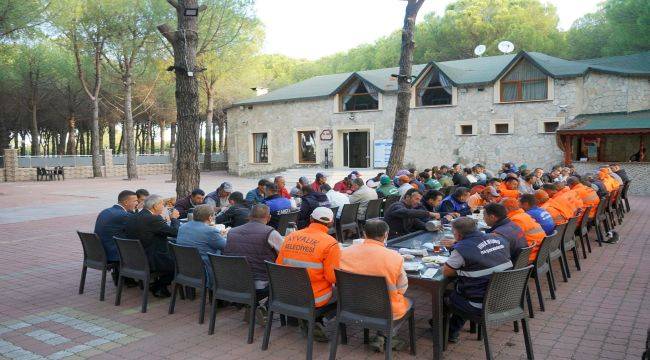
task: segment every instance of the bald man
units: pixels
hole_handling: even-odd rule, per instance
[[[537,201],[541,208],[545,210],[551,215],[554,222],[556,226],[567,223],[568,219],[564,216],[559,204],[554,200],[549,197],[548,193],[544,190],[537,190],[535,193],[535,197]]]

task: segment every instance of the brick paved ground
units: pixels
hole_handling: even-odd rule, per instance
[[[82,251],[74,230],[91,230],[98,210],[112,204],[118,191],[124,188],[144,187],[155,193],[171,196],[174,187],[159,176],[130,182],[119,179],[89,180],[73,180],[64,182],[0,184],[0,358],[28,359],[32,358],[165,359],[300,359],[304,357],[304,340],[295,328],[273,328],[269,351],[260,351],[262,328],[258,327],[254,344],[246,345],[246,325],[242,322],[243,312],[228,307],[218,313],[216,335],[207,336],[207,325],[197,324],[198,301],[179,301],[175,315],[167,315],[168,302],[152,298],[148,314],[139,313],[139,289],[126,289],[121,307],[112,306],[115,288],[109,281],[106,302],[98,302],[99,273],[89,270],[85,295],[76,295],[81,266]],[[537,311],[531,322],[535,355],[539,358],[570,359],[639,359],[644,347],[646,332],[650,324],[650,290],[647,260],[650,256],[650,198],[633,198],[633,210],[619,229],[622,240],[617,244],[596,248],[587,260],[583,260],[581,272],[573,271],[569,284],[559,282],[558,300],[549,299],[547,288],[543,288],[548,310],[544,313]],[[491,329],[493,353],[497,359],[525,359],[522,334],[512,332],[511,324]],[[417,314],[418,358],[431,359],[431,340],[427,325],[429,302],[427,295],[412,288],[408,295],[415,299]],[[449,346],[445,359],[479,359],[484,357],[482,342],[475,341],[474,336],[464,331],[460,344]],[[349,359],[384,358],[366,349],[356,331],[348,346],[339,346],[339,358]],[[223,173],[203,174],[203,184],[211,190],[227,177]],[[254,187],[255,180],[228,178],[239,189],[245,190]],[[327,358],[327,345],[315,344],[315,359]],[[406,351],[395,354],[398,359],[412,358]]]

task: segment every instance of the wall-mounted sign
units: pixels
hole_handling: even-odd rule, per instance
[[[392,140],[374,140],[374,153],[373,168],[386,168],[389,162],[392,145]]]
[[[331,129],[324,129],[320,134],[320,140],[323,141],[331,141],[333,138],[333,134]]]

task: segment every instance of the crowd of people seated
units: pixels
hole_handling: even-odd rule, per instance
[[[458,277],[458,285],[447,300],[448,304],[469,313],[479,312],[490,273],[511,267],[520,249],[533,246],[529,261],[534,260],[544,237],[553,233],[555,227],[574,217],[593,217],[602,197],[619,189],[630,179],[619,165],[604,166],[595,174],[577,174],[574,168],[557,166],[548,171],[506,163],[494,174],[479,164],[464,168],[458,164],[421,170],[402,169],[393,177],[380,173],[365,181],[357,170],[331,186],[323,173],[317,173],[313,182],[302,176],[289,191],[284,178],[262,179],[245,196],[226,181],[211,193],[196,189],[169,208],[168,201],[143,189],[135,191],[125,190],[118,195],[117,204],[99,213],[94,229],[104,245],[109,262],[119,261],[113,236],[138,239],[142,242],[152,270],[161,274],[150,289],[157,298],[171,296],[167,288],[173,278],[174,262],[167,249],[168,237],[175,237],[178,244],[196,247],[202,257],[209,279],[208,253],[245,256],[251,265],[256,289],[262,297],[268,294],[268,280],[264,261],[306,268],[310,278],[316,306],[321,307],[336,301],[334,268],[370,275],[382,275],[388,280],[394,318],[405,315],[411,303],[404,295],[408,285],[402,258],[398,253],[386,248],[387,240],[425,229],[428,221],[435,220],[452,225],[454,240],[446,239],[443,245],[451,249],[451,256],[443,269],[444,276]],[[345,204],[359,204],[358,219],[364,221],[363,241],[342,249],[329,231]],[[368,203],[374,199],[394,199],[383,211],[383,218],[365,219]],[[297,231],[282,235],[278,230],[279,217],[290,212],[297,212]],[[452,318],[449,341],[458,341],[458,333],[465,322],[459,318]],[[481,211],[487,228],[479,232],[476,221],[469,215]],[[325,321],[316,325],[315,338],[326,340]],[[610,231],[605,242],[617,242],[618,234]],[[379,351],[383,335],[379,334],[372,340]],[[227,233],[217,229],[213,224],[222,224],[230,228]],[[591,207],[590,214],[585,214],[586,207]],[[336,215],[331,208],[338,208]]]

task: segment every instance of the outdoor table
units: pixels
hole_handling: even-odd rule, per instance
[[[423,278],[419,274],[407,273],[409,280],[409,286],[416,286],[421,287],[427,290],[431,293],[432,318],[433,360],[442,359],[442,354],[444,341],[443,320],[443,299],[445,289],[452,279],[445,278],[441,268],[433,278]],[[419,239],[422,244],[434,242],[438,242],[444,235],[442,231],[434,232],[420,231],[389,240],[387,246],[396,250],[400,248],[412,248],[413,239]]]

